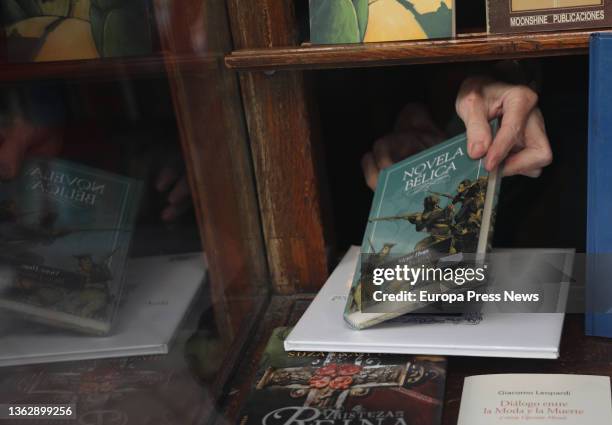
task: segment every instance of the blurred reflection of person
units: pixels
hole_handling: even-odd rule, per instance
[[[66,109],[61,90],[55,86],[27,86],[6,90],[2,95],[0,113],[0,180],[9,180],[15,178],[19,173],[23,162],[27,156],[46,157],[54,157],[59,155],[64,144],[64,136]],[[161,219],[167,223],[173,222],[189,209],[191,202],[189,186],[179,152],[174,152],[165,156],[164,164],[156,173],[155,189],[166,196],[166,204],[160,212]]]
[[[15,178],[19,172],[23,161],[26,155],[45,156],[55,156],[60,152],[63,141],[63,131],[65,115],[65,109],[59,91],[55,88],[44,86],[30,86],[5,90],[2,94],[2,107],[0,111],[0,179],[6,180]]]

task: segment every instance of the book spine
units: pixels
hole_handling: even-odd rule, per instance
[[[612,315],[603,313],[609,310],[612,295],[608,282],[612,268],[605,260],[607,256],[612,254],[612,226],[609,221],[609,213],[612,208],[612,199],[609,194],[612,180],[612,170],[609,165],[612,160],[612,145],[609,140],[612,135],[612,127],[607,116],[612,110],[612,104],[608,100],[609,93],[612,88],[612,79],[609,74],[612,69],[612,57],[601,50],[612,52],[612,37],[597,33],[592,35],[590,45],[590,73],[588,165],[587,243],[587,306],[585,326],[587,335],[612,337]]]
[[[503,165],[499,165],[496,169],[489,173],[485,203],[483,210],[483,215],[476,254],[480,256],[486,254],[490,249],[492,242],[495,224],[494,216],[497,206],[503,173]],[[499,126],[499,118],[491,122],[492,139],[495,139]]]
[[[596,206],[595,194],[596,186],[596,175],[592,175],[592,167],[591,160],[594,153],[595,125],[595,113],[597,92],[596,89],[596,74],[595,70],[598,62],[598,54],[599,36],[595,33],[591,38],[590,42],[589,61],[589,88],[588,149],[588,186],[587,190],[588,194],[587,221],[587,255],[596,249],[596,242],[593,238],[593,234],[596,230],[596,218],[593,213],[593,210]],[[589,312],[588,305],[591,301],[591,291],[589,290],[587,294],[587,310],[585,313],[585,333],[588,335],[594,335],[595,331],[594,314]],[[588,266],[587,276],[592,276],[591,263]]]
[[[120,300],[124,290],[126,277],[126,271],[128,262],[128,258],[131,250],[134,227],[140,205],[142,194],[142,183],[139,181],[131,181],[126,192],[126,199],[128,203],[128,207],[120,221],[120,229],[129,229],[128,232],[122,232],[122,241],[120,244],[122,251],[122,263],[120,267],[120,276],[118,276],[118,282],[117,299]],[[111,327],[116,317],[119,306],[119,302],[117,300],[114,304],[111,312],[109,316],[108,326]]]

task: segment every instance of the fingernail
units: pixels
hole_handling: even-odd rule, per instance
[[[490,172],[494,170],[497,165],[495,160],[494,158],[490,158],[486,161],[485,166],[485,168]]]
[[[470,145],[470,155],[473,157],[477,157],[483,154],[481,153],[482,149],[482,143],[480,142],[476,142]]]

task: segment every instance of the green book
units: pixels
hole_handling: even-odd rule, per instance
[[[26,162],[19,177],[11,181],[0,184],[0,308],[17,313],[36,321],[98,334],[108,334],[120,298],[133,227],[139,204],[141,183],[135,180],[65,161],[42,159],[34,159]]]
[[[482,254],[487,252],[491,241],[497,197],[501,176],[499,168],[490,174],[484,167],[484,160],[472,160],[467,153],[467,135],[464,133],[385,169],[380,174],[361,249],[361,258],[358,263],[345,309],[344,317],[350,326],[357,329],[363,329],[411,312],[410,305],[395,309],[391,312],[362,312],[367,302],[370,307],[375,302],[364,292],[366,276],[361,272],[369,267],[361,267],[365,257],[369,263],[382,264],[392,259],[420,266],[439,259],[463,253]],[[494,135],[498,125],[494,121],[492,128]]]

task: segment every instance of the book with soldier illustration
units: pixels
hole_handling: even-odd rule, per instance
[[[566,29],[572,29],[606,27],[612,26],[612,0],[487,0],[487,24],[489,33],[518,33],[534,31],[554,31]]]
[[[379,307],[386,302],[377,302],[368,296],[372,280],[367,271],[379,265],[395,262],[419,267],[438,264],[442,261],[463,254],[483,255],[489,250],[493,229],[494,215],[501,175],[498,170],[489,173],[484,166],[484,159],[474,160],[469,157],[467,149],[467,135],[464,133],[391,166],[381,171],[362,245],[361,254],[347,301],[344,317],[350,326],[356,329],[362,329],[416,310],[423,305],[402,305],[389,310],[381,309],[366,309],[374,305]],[[405,289],[402,282],[392,282],[384,289],[389,292]],[[492,133],[496,134],[497,120],[492,125]]]
[[[92,59],[110,57],[138,56],[151,54],[153,50],[152,20],[148,0],[113,1],[109,0],[1,0],[0,5],[0,21],[4,30],[5,50],[6,59],[10,62],[33,62]]]
[[[29,159],[24,165],[20,174],[16,179],[0,184],[0,308],[17,313],[33,320],[98,334],[105,334],[109,332],[121,293],[133,226],[139,203],[141,184],[135,180],[64,161],[53,159]]]
[[[310,23],[311,43],[316,44],[335,44],[410,40],[448,38],[455,36],[455,13],[454,0],[310,0]]]
[[[242,412],[240,421],[241,425],[273,425],[290,423],[360,425],[370,424],[387,425],[433,425],[441,423],[444,391],[446,362],[442,357],[379,354],[305,352],[286,352],[283,348],[283,341],[290,332],[290,328],[277,328],[273,332],[262,358],[253,390]]]

